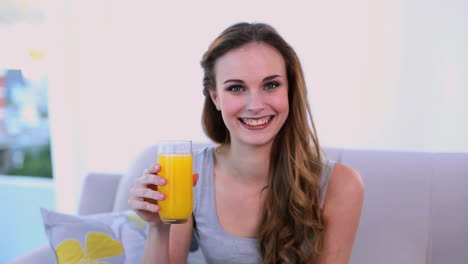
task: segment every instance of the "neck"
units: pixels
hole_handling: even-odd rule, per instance
[[[219,161],[225,169],[229,172],[227,175],[240,183],[251,184],[259,186],[264,186],[268,184],[269,161],[272,144],[271,143],[263,146],[252,146],[237,144],[224,145],[218,148],[216,152]]]

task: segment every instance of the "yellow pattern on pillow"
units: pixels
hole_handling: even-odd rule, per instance
[[[135,223],[134,229],[144,229],[146,227],[147,223],[147,222],[142,219],[142,218],[135,214],[130,214],[126,217],[128,218],[128,222],[132,222]]]
[[[121,254],[124,252],[122,244],[117,240],[113,240],[112,237],[106,234],[95,232],[91,232],[87,234],[86,241],[86,254],[85,254],[81,245],[77,240],[71,239],[65,240],[56,247],[56,253],[58,260],[58,264],[103,264],[106,262],[98,262],[98,259],[113,257]]]

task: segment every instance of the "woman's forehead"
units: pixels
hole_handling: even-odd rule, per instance
[[[280,52],[275,48],[267,44],[260,42],[253,42],[230,51],[219,58],[217,60],[214,67],[216,78],[218,83],[226,79],[232,79],[232,78],[244,80],[263,78],[268,76],[275,75],[286,76],[286,69],[284,60]]]

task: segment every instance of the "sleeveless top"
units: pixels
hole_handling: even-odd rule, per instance
[[[216,212],[214,186],[214,147],[206,147],[194,153],[193,162],[193,172],[199,174],[199,179],[194,189],[194,208],[193,213],[197,227],[199,244],[207,263],[240,264],[238,263],[249,264],[257,264],[262,262],[261,254],[258,245],[257,239],[253,238],[239,237],[226,232],[219,223]],[[321,205],[322,209],[326,192],[331,171],[335,163],[334,161],[325,161],[321,178],[322,198]]]

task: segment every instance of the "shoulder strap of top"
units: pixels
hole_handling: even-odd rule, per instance
[[[195,216],[199,212],[200,204],[203,198],[208,198],[206,196],[210,190],[209,186],[211,186],[212,177],[210,177],[213,169],[212,153],[213,147],[205,147],[195,152],[193,158],[193,172],[199,174],[199,178],[197,184],[194,188],[194,208],[193,212]]]
[[[327,191],[328,187],[329,179],[330,179],[333,168],[336,163],[335,161],[331,160],[325,160],[323,163],[323,167],[321,175],[320,184],[322,193],[321,202],[321,208],[323,209],[324,204]]]

